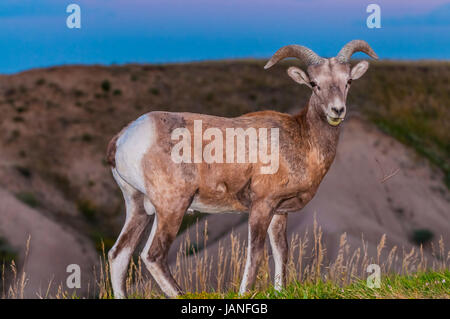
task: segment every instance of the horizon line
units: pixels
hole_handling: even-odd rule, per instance
[[[265,58],[253,57],[244,57],[240,58],[194,59],[190,60],[149,62],[135,62],[131,61],[118,63],[114,62],[108,63],[110,64],[100,62],[98,63],[68,63],[56,64],[45,66],[40,66],[9,72],[4,72],[0,71],[0,75],[5,76],[18,74],[32,71],[56,68],[83,67],[122,67],[134,65],[140,66],[138,65],[146,66],[150,65],[161,66],[179,65],[188,64],[215,63],[224,62],[260,62],[267,61],[270,57]],[[387,58],[375,60],[368,57],[367,59],[363,58],[355,58],[350,61],[357,61],[366,60],[372,63],[377,63],[377,64],[385,62],[398,63],[418,63],[422,62],[443,63],[450,63],[450,58],[437,59],[435,58]],[[280,62],[284,63],[289,60]],[[295,58],[290,59],[295,61]]]

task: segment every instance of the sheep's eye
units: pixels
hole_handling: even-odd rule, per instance
[[[311,80],[310,84],[312,88],[317,87],[318,90],[320,90],[320,86],[318,86],[316,82],[312,81]]]
[[[349,85],[352,83],[352,79],[349,79],[347,82],[348,86]]]

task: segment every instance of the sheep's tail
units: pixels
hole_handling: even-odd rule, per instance
[[[106,162],[113,168],[117,167],[116,166],[115,158],[116,150],[117,146],[116,145],[118,139],[120,135],[120,133],[116,135],[110,140],[110,141],[107,148],[106,157]]]

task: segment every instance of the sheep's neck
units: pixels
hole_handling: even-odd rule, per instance
[[[321,110],[320,105],[315,104],[315,100],[311,99],[306,107],[301,110],[299,114],[295,115],[295,117],[300,127],[300,143],[304,143],[303,148],[309,150],[314,148],[319,150],[323,156],[325,161],[325,165],[329,167],[334,159],[336,152],[340,131],[340,125],[335,127],[328,124],[326,117]]]

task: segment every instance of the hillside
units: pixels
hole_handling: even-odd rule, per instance
[[[95,255],[94,246],[99,250],[101,238],[109,248],[121,228],[124,216],[122,199],[103,157],[109,139],[130,121],[151,110],[187,111],[234,117],[247,112],[269,109],[287,112],[300,109],[310,95],[309,90],[292,82],[285,73],[286,66],[295,62],[283,63],[269,71],[263,71],[264,61],[220,61],[188,64],[103,66],[68,66],[33,70],[0,78],[0,201],[4,202],[13,195],[18,199],[17,210],[23,210],[23,203],[36,214],[75,233],[81,242],[91,241],[88,256]],[[425,236],[424,244],[442,237],[449,248],[450,204],[448,187],[450,178],[449,86],[450,62],[375,62],[364,77],[353,84],[347,103],[351,114],[341,137],[338,156],[316,197],[303,213],[291,218],[289,232],[295,234],[311,225],[313,211],[333,243],[344,230],[356,241],[363,232],[374,246],[383,233],[387,233],[392,245],[415,245]],[[225,232],[234,227],[243,233],[245,216],[222,215],[208,217],[211,250]],[[0,227],[0,237],[20,252],[24,249]],[[30,217],[28,225],[16,230],[22,233],[27,232],[35,226]],[[10,222],[10,215],[1,213],[0,226]],[[386,181],[381,180],[398,169],[397,173]],[[68,239],[54,239],[64,246]]]

